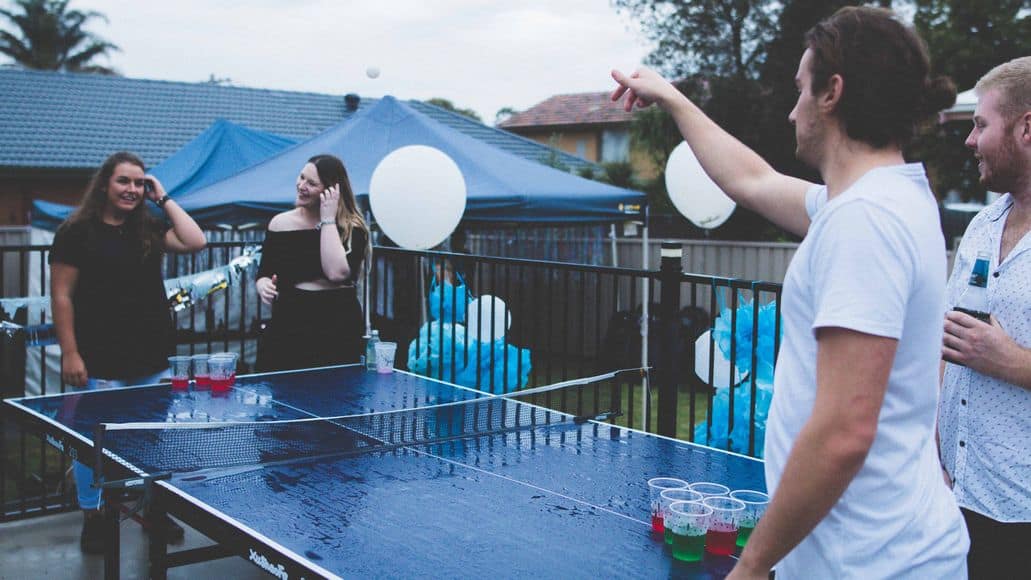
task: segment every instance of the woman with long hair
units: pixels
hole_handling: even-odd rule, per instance
[[[355,197],[343,162],[333,155],[317,155],[308,160],[297,177],[295,207],[273,217],[268,226],[256,286],[261,301],[273,306],[272,317],[262,336],[258,351],[257,370],[268,371],[307,368],[359,361],[362,351],[363,319],[355,285],[360,276],[363,261],[370,250],[368,226],[357,208]]]
[[[174,330],[162,278],[161,265],[164,252],[194,252],[206,247],[205,236],[193,219],[168,196],[159,180],[146,173],[144,163],[132,153],[120,152],[109,156],[90,180],[80,205],[56,232],[49,257],[51,276],[51,299],[53,318],[61,351],[63,381],[71,386],[93,389],[153,383],[169,370],[167,358],[174,350]],[[90,467],[74,462],[79,504],[85,515],[80,547],[87,553],[102,553],[105,540],[100,525],[100,490],[92,486],[93,475]],[[143,200],[149,199],[163,212],[171,226],[151,214]]]

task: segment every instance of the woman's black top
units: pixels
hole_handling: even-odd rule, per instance
[[[310,281],[325,278],[320,258],[321,231],[314,229],[298,230],[268,231],[263,244],[261,261],[257,275],[258,278],[276,275],[278,288],[291,287],[300,282]],[[360,275],[367,244],[367,234],[363,229],[353,228],[350,237],[351,244],[347,259],[350,271],[348,282],[352,284],[357,281]]]
[[[168,366],[167,359],[174,349],[174,330],[161,272],[163,250],[159,241],[145,257],[139,236],[119,226],[112,226],[97,219],[71,224],[65,223],[56,232],[49,257],[49,262],[65,264],[78,268],[78,279],[73,291],[74,329],[78,348],[91,378],[126,379],[155,373]]]
[[[257,277],[277,276],[278,296],[272,308],[272,316],[258,343],[257,370],[262,372],[314,367],[357,362],[362,353],[363,314],[353,285],[340,288],[317,290],[300,290],[295,287],[296,283],[325,278],[320,259],[321,235],[318,230],[267,231]],[[364,230],[353,229],[347,258],[350,270],[348,282],[354,283],[360,276],[367,245],[367,235]]]

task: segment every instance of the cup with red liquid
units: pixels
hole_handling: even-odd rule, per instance
[[[183,390],[187,389],[189,385],[191,366],[191,356],[170,356],[168,358],[172,388],[174,389]]]
[[[660,511],[665,525],[664,532],[664,540],[667,545],[672,545],[673,541],[671,528],[668,524],[670,516],[670,506],[675,502],[701,502],[703,498],[702,494],[689,488],[664,489],[660,494]]]
[[[685,502],[680,501],[671,503],[665,522],[672,538],[671,549],[674,558],[681,561],[696,562],[701,560],[705,549],[709,523],[713,513],[713,509],[699,502]]]
[[[739,522],[737,541],[737,547],[744,547],[751,534],[760,518],[764,515],[770,499],[766,493],[750,490],[736,490],[730,493],[730,497],[741,501],[746,505]]]
[[[664,534],[664,529],[663,518],[661,508],[661,494],[664,490],[671,489],[687,489],[689,486],[688,482],[680,479],[668,477],[656,477],[648,480],[651,511],[651,524],[653,533],[658,534]]]
[[[219,353],[208,358],[208,368],[210,379],[212,393],[223,393],[227,392],[235,380],[236,360],[235,356],[229,353]]]
[[[710,519],[705,542],[705,550],[715,555],[727,556],[732,555],[737,547],[737,540],[739,523],[746,506],[743,501],[724,496],[711,496],[704,499],[702,504],[712,509],[713,513]]]
[[[208,361],[211,355],[205,354],[197,354],[192,356],[193,374],[195,381],[195,388],[199,390],[206,390],[211,388],[210,376],[208,368]]]

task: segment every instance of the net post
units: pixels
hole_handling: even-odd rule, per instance
[[[677,362],[681,339],[679,330],[680,287],[682,274],[682,261],[683,253],[682,244],[678,242],[664,241],[661,245],[661,262],[659,275],[661,299],[659,311],[657,315],[657,347],[654,360],[659,397],[657,432],[663,436],[676,437],[677,407]]]
[[[94,427],[94,431],[93,444],[94,448],[93,477],[93,483],[94,487],[101,488],[103,481],[103,444],[106,427],[102,422]]]

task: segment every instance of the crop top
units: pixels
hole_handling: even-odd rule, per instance
[[[271,277],[274,273],[280,286],[292,286],[298,283],[326,278],[322,268],[320,253],[321,233],[315,229],[268,231],[263,244],[261,261],[256,278]],[[353,227],[350,240],[350,250],[346,256],[351,274],[346,282],[353,283],[359,278],[367,244],[367,232]]]

